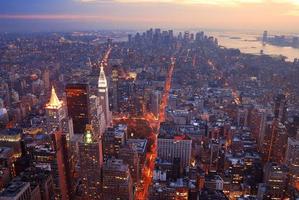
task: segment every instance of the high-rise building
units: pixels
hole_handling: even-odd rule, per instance
[[[276,96],[274,100],[274,115],[275,119],[278,119],[280,121],[285,121],[286,113],[286,106],[287,100],[285,95],[284,94],[280,94]]]
[[[289,170],[289,183],[293,186],[295,187],[299,185],[299,138],[299,134],[298,133],[297,138],[288,138],[287,148],[286,153],[285,159],[285,163]]]
[[[278,121],[278,119],[274,118],[273,122],[267,125],[265,135],[263,139],[263,143],[262,154],[264,162],[268,161],[280,163],[284,163],[283,162],[285,158],[285,153],[287,144],[288,134],[287,136],[287,131],[285,125]]]
[[[127,126],[122,124],[120,124],[114,127],[109,127],[105,132],[103,138],[104,142],[103,140],[104,157],[106,161],[109,158],[114,157],[118,158],[118,156],[120,152],[120,148],[123,147],[126,142],[127,138]]]
[[[133,145],[126,145],[120,149],[118,158],[123,160],[126,165],[127,163],[134,183],[135,184],[137,185],[139,183],[141,171],[140,167],[140,163],[138,153],[136,147]]]
[[[72,187],[74,179],[73,174],[75,167],[75,157],[74,153],[71,148],[71,143],[73,136],[73,123],[72,119],[67,117],[67,112],[66,107],[63,101],[59,101],[55,91],[54,87],[52,87],[51,95],[49,103],[46,106],[47,125],[48,133],[55,133],[56,138],[55,140],[57,145],[57,153],[62,153],[63,158],[61,158],[63,161],[65,169],[65,176],[68,181],[66,184],[70,197],[75,189]],[[59,131],[59,134],[54,132]]]
[[[112,108],[113,112],[118,112],[118,75],[119,77],[118,72],[118,68],[117,66],[113,66],[112,71]]]
[[[94,132],[91,125],[87,125],[84,135],[81,142],[79,142],[79,155],[80,173],[80,177],[82,182],[83,190],[83,195],[82,193],[84,199],[95,199],[93,200],[101,199],[101,171],[103,163],[102,152],[102,144],[101,137],[97,136]]]
[[[160,108],[160,104],[162,96],[162,95],[161,91],[157,90],[153,91],[153,92],[151,96],[150,107],[151,112],[152,112],[157,119],[159,116]]]
[[[116,199],[129,200],[133,200],[133,183],[128,165],[123,163],[123,160],[115,159],[110,159],[104,164],[103,169],[103,199]]]
[[[50,70],[47,68],[46,68],[43,73],[42,75],[42,79],[44,83],[44,88],[45,86],[46,91],[49,91],[50,87]]]
[[[288,172],[286,167],[282,165],[270,162],[271,163],[267,163],[264,167],[264,180],[263,180],[267,187],[267,193],[266,191],[267,196],[271,197],[271,199],[281,199],[284,197],[286,190],[287,184]]]
[[[50,172],[45,170],[36,168],[34,167],[30,167],[23,171],[18,178],[20,178],[21,181],[30,183],[31,188],[38,187],[39,187],[40,193],[41,194],[36,196],[40,196],[42,200],[50,200],[54,198],[54,194],[53,180],[52,176]],[[30,198],[33,200],[33,199],[36,200],[34,198]]]
[[[112,114],[110,110],[108,92],[108,86],[104,70],[103,65],[101,65],[101,69],[99,78],[98,83],[98,89],[100,100],[100,106],[101,104],[105,115],[106,125],[109,126],[111,125],[112,119]]]
[[[186,136],[184,135],[179,135],[175,136],[169,135],[163,135],[158,137],[158,157],[163,160],[170,162],[174,162],[174,158],[180,158],[181,163],[183,168],[184,168],[190,165],[191,157],[192,140]]]
[[[27,146],[27,150],[29,153],[33,163],[35,167],[48,170],[51,174],[53,178],[54,192],[55,198],[65,200],[69,199],[69,190],[71,182],[70,177],[68,174],[68,164],[66,156],[68,154],[66,146],[66,135],[59,132],[55,132],[50,135],[52,140],[50,143],[39,144],[35,143],[29,145],[31,146]]]
[[[73,122],[73,130],[74,134],[83,134],[86,126],[89,122],[89,104],[88,85],[86,84],[68,84],[66,87],[67,108],[68,112],[68,116],[72,118]]]
[[[95,95],[91,95],[89,98],[89,104],[90,122],[91,126],[92,124],[93,130],[95,135],[102,136],[106,128],[106,124],[104,111],[103,110],[102,105],[100,105],[100,99],[99,97]]]
[[[49,133],[53,131],[60,131],[64,132],[68,134],[68,136],[73,134],[72,125],[72,120],[67,118],[67,113],[65,105],[63,102],[59,100],[55,91],[54,87],[52,87],[50,99],[48,104],[46,104],[45,110],[46,108],[47,124],[47,129]]]

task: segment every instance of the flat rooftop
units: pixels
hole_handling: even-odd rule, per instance
[[[16,196],[25,188],[30,187],[30,183],[17,180],[12,180],[14,181],[11,181],[7,187],[0,193],[0,197],[12,197]]]

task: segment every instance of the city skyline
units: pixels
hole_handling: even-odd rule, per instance
[[[208,200],[258,200],[299,199],[299,26],[299,0],[48,0],[2,0],[0,7],[0,200]]]
[[[298,32],[299,28],[296,29],[296,25],[299,19],[299,1],[295,0],[216,0],[209,1],[199,0],[185,0],[181,1],[175,0],[89,0],[64,0],[42,1],[32,0],[24,2],[17,0],[6,2],[1,2],[0,14],[1,32],[7,31],[12,32],[27,31],[25,32],[46,31],[94,30],[103,29],[145,29],[152,26],[178,29],[185,28],[217,29],[252,30],[275,30],[279,32]]]

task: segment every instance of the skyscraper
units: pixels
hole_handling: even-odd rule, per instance
[[[112,88],[113,92],[111,93],[113,94],[112,101],[112,108],[114,112],[118,112],[118,70],[117,66],[113,66],[112,73],[112,85],[113,83]]]
[[[90,115],[89,117],[91,126],[92,125],[95,135],[99,135],[98,136],[103,134],[106,128],[106,124],[104,111],[103,110],[102,105],[100,105],[100,99],[99,97],[95,95],[91,95],[89,98],[89,110]]]
[[[151,94],[150,109],[152,113],[153,113],[156,118],[160,117],[159,116],[160,108],[160,104],[162,96],[162,95],[161,91],[157,90],[156,90]]]
[[[103,136],[104,143],[103,145],[104,153],[104,157],[106,161],[109,158],[114,157],[118,158],[120,152],[120,148],[123,147],[126,142],[127,138],[127,126],[125,125],[119,124],[119,125],[112,127],[107,128]]]
[[[287,173],[288,175],[287,169],[285,166],[270,162],[264,166],[264,183],[266,184],[267,188],[266,196],[271,197],[271,199],[281,199],[283,198],[287,188]],[[265,198],[266,197],[262,198],[265,199]]]
[[[66,139],[65,135],[60,132],[55,132],[50,135],[52,140],[50,144],[46,143],[42,144],[33,143],[26,147],[32,159],[32,163],[36,166],[35,167],[49,170],[53,178],[54,186],[54,191],[55,199],[60,199],[65,200],[69,199],[69,188],[68,184],[71,182],[69,178],[67,168],[68,170],[68,164],[66,156],[68,154],[66,146]]]
[[[98,83],[98,88],[100,100],[100,106],[101,104],[105,115],[106,125],[109,126],[110,126],[112,118],[112,116],[111,112],[109,108],[108,88],[108,86],[104,70],[102,63],[100,69],[101,69],[99,78]]]
[[[103,167],[103,199],[118,199],[129,200],[133,200],[133,184],[128,165],[123,163],[123,161],[118,159],[109,159],[105,164]]]
[[[101,171],[103,163],[102,152],[102,144],[101,137],[98,137],[94,132],[91,125],[86,125],[86,129],[81,142],[79,142],[79,156],[80,172],[80,176],[82,181],[83,191],[83,198],[86,199],[95,199],[93,200],[101,199]]]
[[[286,166],[289,168],[289,183],[293,186],[295,187],[299,185],[299,134],[297,134],[297,138],[288,138],[287,148],[286,152],[285,161]]]
[[[42,79],[44,82],[44,86],[47,92],[50,88],[50,70],[47,68],[46,68],[43,73],[42,75]]]
[[[55,91],[54,87],[52,85],[51,96],[49,102],[45,107],[46,111],[47,121],[47,129],[49,133],[53,131],[62,131],[62,132],[67,134],[68,138],[69,137],[73,134],[73,127],[72,120],[67,117],[67,113],[65,104],[61,101],[58,98]]]
[[[89,110],[88,85],[86,84],[69,84],[66,86],[67,106],[68,112],[68,116],[72,118],[73,122],[73,129],[74,134],[83,134],[85,130],[86,124],[90,123],[89,122]]]

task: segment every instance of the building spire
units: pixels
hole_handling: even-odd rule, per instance
[[[56,93],[54,86],[52,86],[50,101],[49,102],[46,106],[46,108],[55,109],[57,109],[61,107],[62,105],[62,101],[59,101],[59,100]]]
[[[98,82],[98,87],[101,88],[107,88],[107,82],[104,70],[103,63],[101,63],[100,66],[100,74]]]

